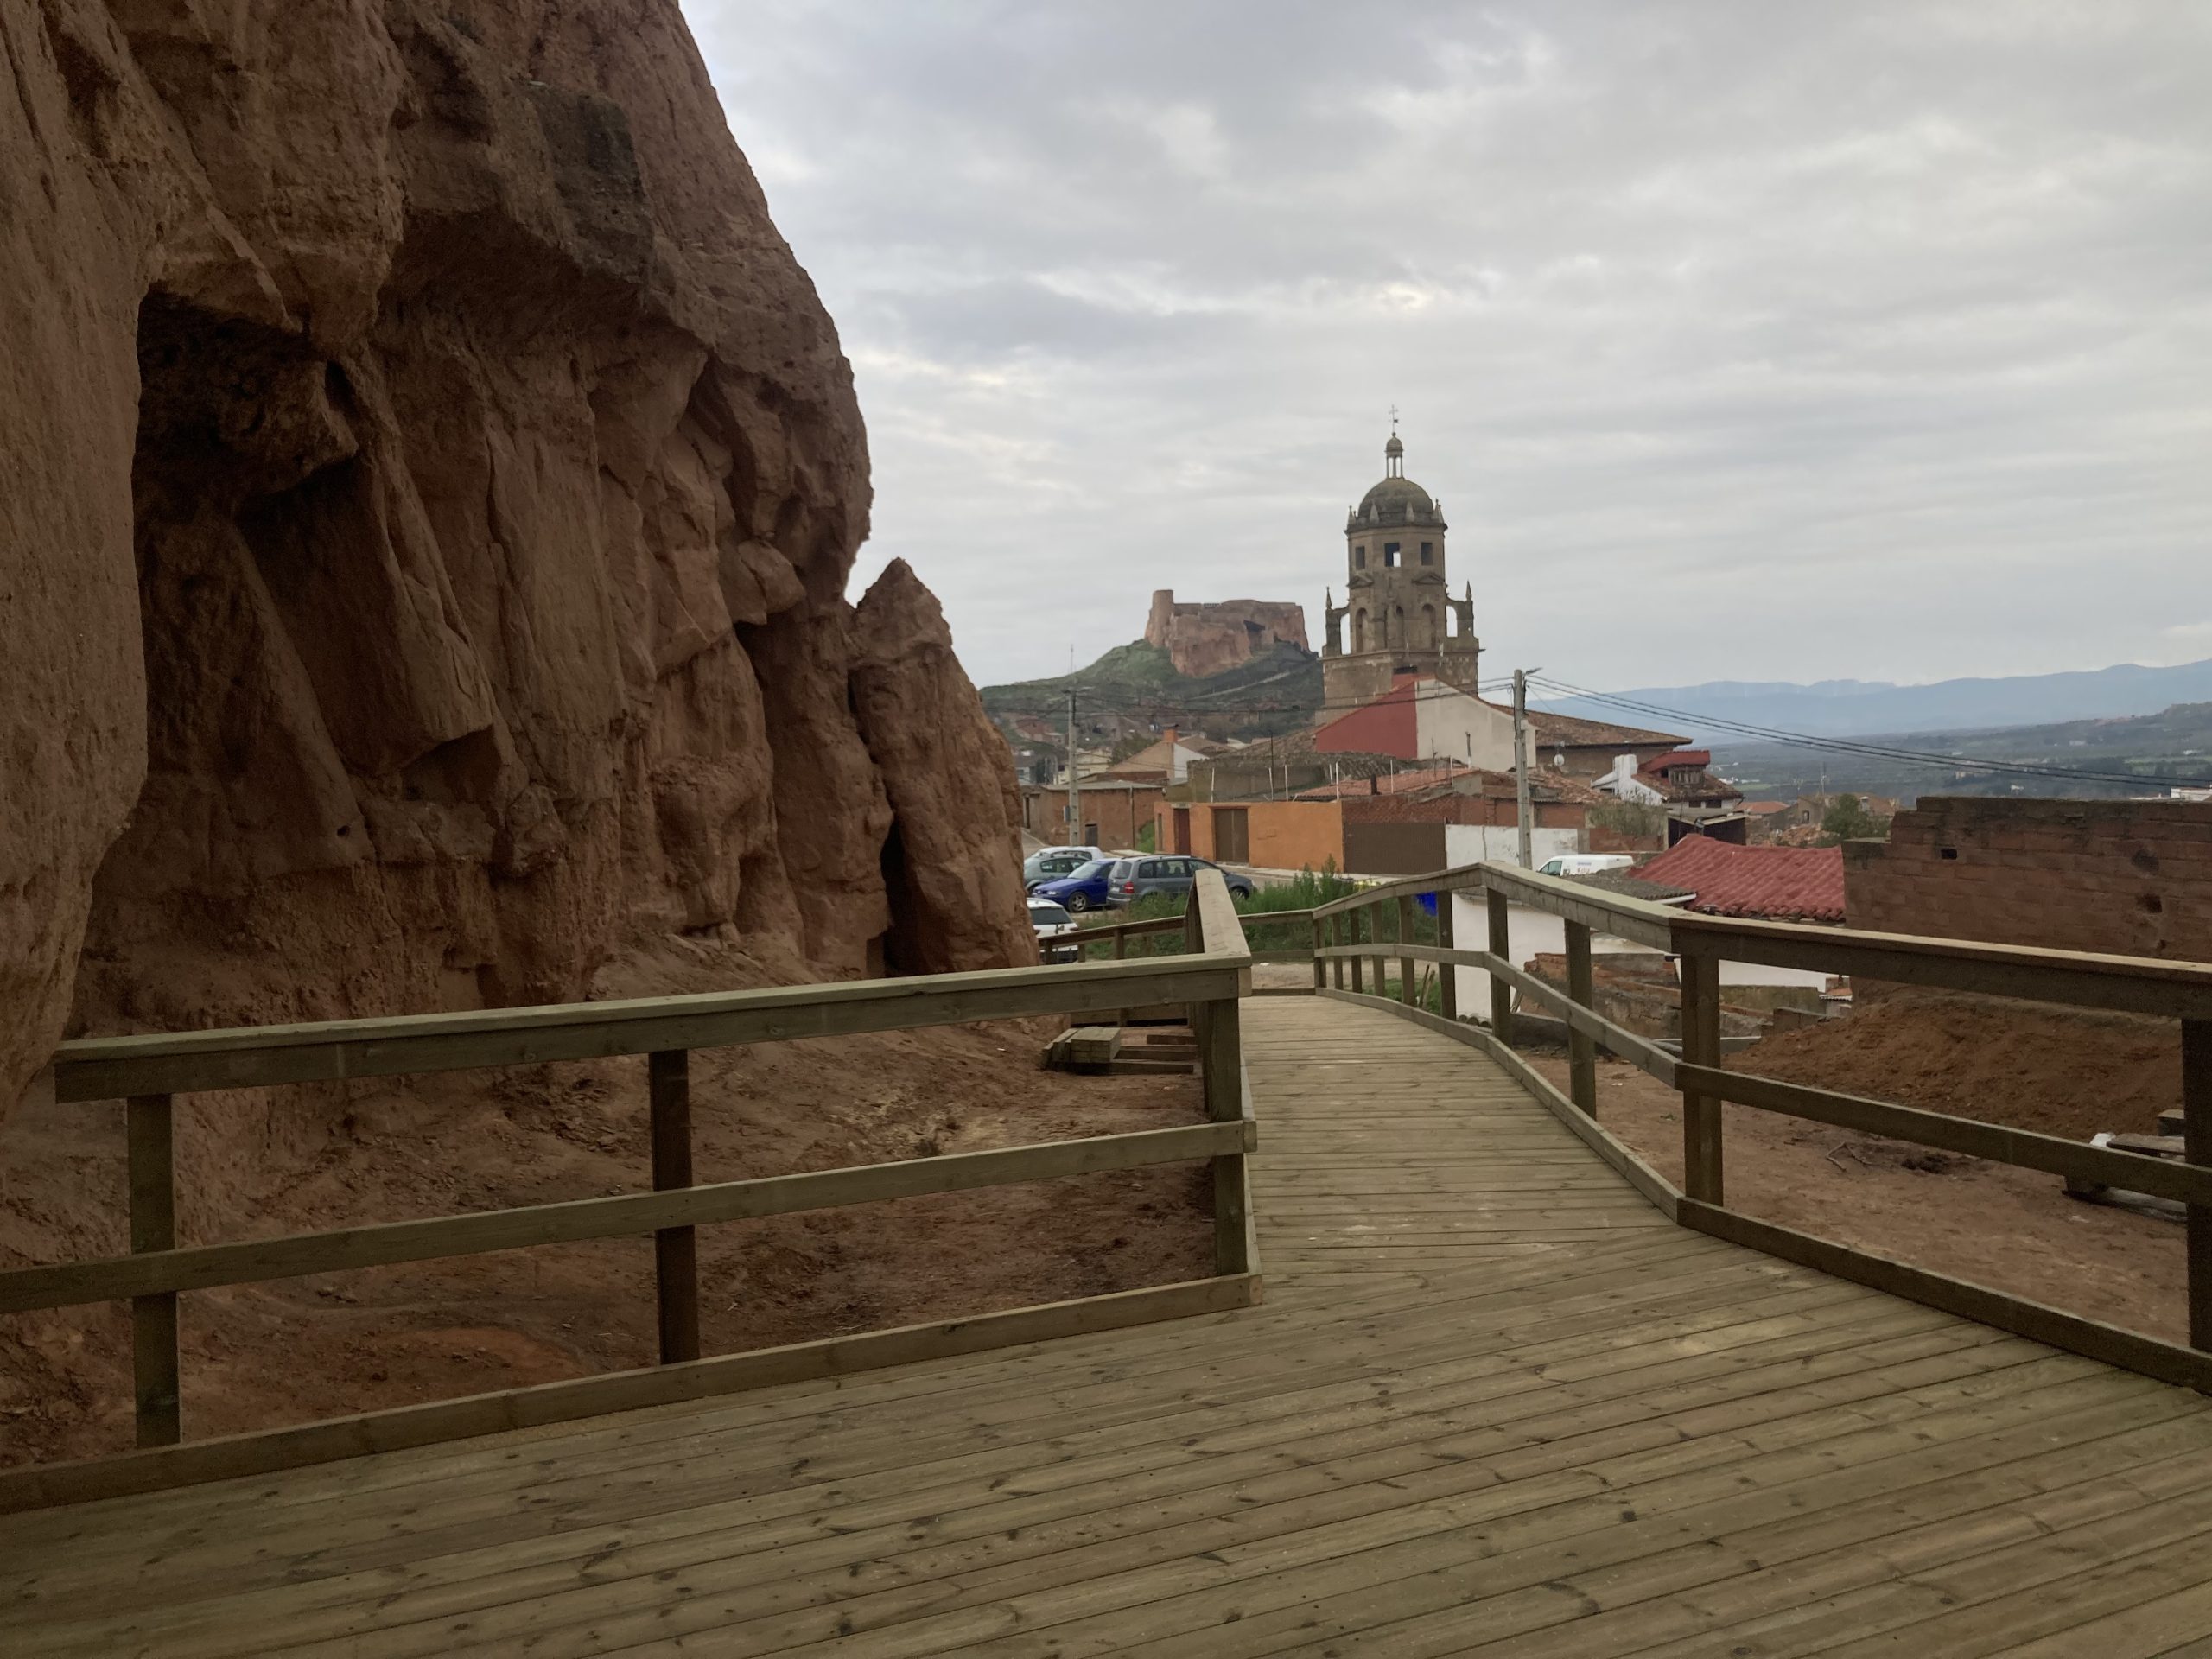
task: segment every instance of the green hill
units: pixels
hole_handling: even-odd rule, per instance
[[[1166,651],[1139,639],[1114,648],[1069,676],[982,688],[984,708],[995,717],[1030,715],[1057,720],[1065,713],[1069,686],[1076,687],[1079,709],[1087,715],[1116,714],[1156,723],[1173,722],[1217,738],[1270,736],[1309,725],[1323,700],[1320,658],[1315,654],[1281,642],[1260,657],[1217,675],[1193,678],[1177,672]]]

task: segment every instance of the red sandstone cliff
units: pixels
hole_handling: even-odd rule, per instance
[[[880,957],[939,968],[1027,959],[1009,775],[925,589],[897,565],[855,612],[842,597],[870,502],[862,426],[834,330],[729,136],[675,0],[0,0],[13,91],[0,112],[0,632],[7,670],[0,823],[0,1107],[11,1099],[64,1026],[173,1027],[571,998],[612,950],[652,931],[739,931],[837,972]]]

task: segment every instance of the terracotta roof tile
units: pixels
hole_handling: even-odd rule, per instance
[[[1579,883],[1624,896],[1656,903],[1681,900],[1694,898],[1694,890],[1667,882],[1647,880],[1638,872],[1618,869],[1594,873],[1567,878]]]
[[[1624,750],[1662,744],[1676,747],[1687,741],[1684,734],[1654,731],[1531,709],[1527,715],[1541,746],[1592,747],[1616,745]]]
[[[1633,871],[1637,879],[1688,888],[1697,894],[1688,908],[1708,913],[1754,918],[1840,923],[1845,918],[1843,855],[1840,849],[1734,845],[1702,836],[1691,836]]]

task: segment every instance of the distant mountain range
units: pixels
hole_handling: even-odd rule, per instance
[[[1543,702],[1536,706],[1595,720],[1691,731],[1699,720],[1725,720],[1823,737],[1950,732],[2156,714],[2175,704],[2212,701],[2212,659],[2168,667],[2122,664],[2100,670],[1994,678],[1959,678],[1918,685],[1835,679],[1807,684],[1723,681],[1689,686],[1642,688],[1612,694],[1624,700],[1652,706],[1643,712],[1580,696]],[[1743,739],[1723,730],[1695,731],[1696,738],[1721,745]]]

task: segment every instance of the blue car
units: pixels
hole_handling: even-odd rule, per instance
[[[1090,861],[1066,876],[1042,883],[1033,890],[1033,897],[1061,905],[1071,913],[1108,906],[1108,878],[1115,865],[1115,860],[1103,859]]]

